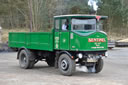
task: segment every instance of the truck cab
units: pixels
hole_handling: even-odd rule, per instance
[[[106,33],[102,31],[103,21],[103,20],[107,18],[106,16],[86,15],[65,15],[60,16],[55,16],[54,19],[54,30],[55,28],[54,35],[54,49],[58,50],[62,50],[79,51],[104,51],[102,50],[106,51],[107,49],[107,35]]]

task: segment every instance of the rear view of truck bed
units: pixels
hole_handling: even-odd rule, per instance
[[[12,32],[14,33],[9,33],[9,46],[13,48],[19,48],[23,47],[31,49],[41,50],[52,51],[53,49],[53,37],[52,33],[47,33],[49,32],[45,33],[47,32],[43,33],[43,32],[26,33],[24,32],[20,33],[16,33]]]

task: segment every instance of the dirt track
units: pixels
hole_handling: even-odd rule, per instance
[[[19,65],[17,60],[16,59],[16,53],[0,53],[0,85],[128,85],[128,48],[116,48],[110,51],[109,52],[109,57],[105,59],[104,68],[101,73],[97,74],[93,74],[81,72],[76,72],[73,76],[69,77],[61,75],[58,70],[50,67],[48,67],[46,63],[40,62],[37,64],[36,65],[34,69],[28,70],[21,69],[18,65]]]

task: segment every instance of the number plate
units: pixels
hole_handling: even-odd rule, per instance
[[[97,62],[97,59],[92,58],[88,58],[87,61],[88,62]]]

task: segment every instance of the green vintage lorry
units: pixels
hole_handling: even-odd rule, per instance
[[[54,19],[54,26],[52,31],[50,32],[27,32],[15,33],[13,32],[9,33],[9,46],[12,48],[17,48],[18,50],[17,58],[19,61],[20,67],[24,69],[28,69],[33,68],[35,64],[39,61],[46,61],[49,66],[54,66],[59,69],[60,73],[67,76],[71,75],[75,72],[76,66],[77,65],[82,66],[86,66],[88,69],[93,70],[94,73],[98,73],[102,70],[103,66],[103,57],[106,57],[107,47],[107,34],[103,31],[102,30],[103,25],[103,21],[108,18],[107,16],[87,15],[77,14],[73,14],[75,15],[65,15],[55,16]]]

